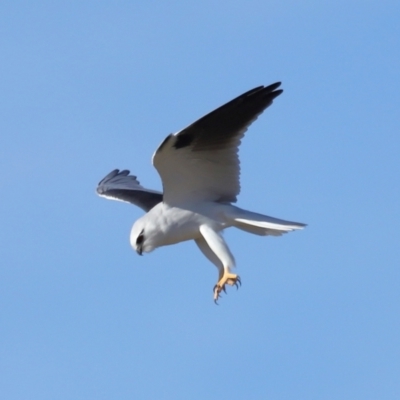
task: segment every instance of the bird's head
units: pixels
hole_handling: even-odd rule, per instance
[[[149,221],[147,221],[147,214],[135,222],[132,228],[130,236],[130,243],[133,249],[140,255],[144,252],[149,252],[153,251],[157,246],[157,230],[153,228],[153,224]]]

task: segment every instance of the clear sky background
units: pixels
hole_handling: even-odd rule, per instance
[[[399,238],[400,170],[400,3],[396,1],[176,1],[3,1],[0,6],[0,182],[2,195],[0,205],[0,390],[3,400],[97,399],[400,399],[400,249]],[[233,230],[225,232],[244,285],[237,291],[232,287],[216,307],[211,296],[218,272],[191,242],[159,249],[141,258],[129,247],[129,231],[142,211],[128,204],[103,200],[95,195],[96,183],[114,168],[130,169],[146,187],[161,189],[160,179],[151,164],[151,154],[167,134],[176,131],[248,89],[282,80],[283,94],[252,126],[241,145],[242,191],[237,205],[254,211],[310,224],[305,230],[278,238],[260,237]]]

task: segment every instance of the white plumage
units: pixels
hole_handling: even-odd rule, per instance
[[[241,139],[249,126],[273,101],[283,90],[277,90],[281,83],[276,83],[266,87],[261,86],[247,92],[203,117],[184,129],[167,137],[161,144],[153,155],[153,163],[161,178],[163,186],[163,193],[142,187],[135,176],[129,175],[129,171],[114,170],[99,183],[97,191],[100,196],[130,202],[145,210],[146,214],[135,222],[131,230],[130,241],[131,245],[140,255],[144,252],[149,252],[161,246],[173,244],[188,240],[194,240],[202,252],[219,269],[219,277],[214,289],[214,301],[218,299],[226,284],[237,286],[240,281],[239,276],[230,272],[234,266],[234,258],[220,232],[229,227],[235,227],[253,234],[278,236],[284,233],[303,228],[304,224],[278,219],[241,209],[233,205],[240,191],[240,166],[238,152]]]

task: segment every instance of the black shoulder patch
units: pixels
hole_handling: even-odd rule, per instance
[[[174,134],[169,134],[164,140],[159,147],[158,146],[157,152],[161,151],[162,149],[169,140],[173,135]]]
[[[178,149],[186,147],[190,145],[193,141],[195,136],[193,134],[187,133],[183,133],[185,134],[179,135],[178,134],[177,139],[174,145],[175,148]]]

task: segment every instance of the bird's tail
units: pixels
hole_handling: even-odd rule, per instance
[[[268,235],[279,236],[285,233],[305,228],[306,224],[279,219],[256,213],[245,210],[232,206],[232,208],[225,214],[232,226],[250,233],[262,236]]]

